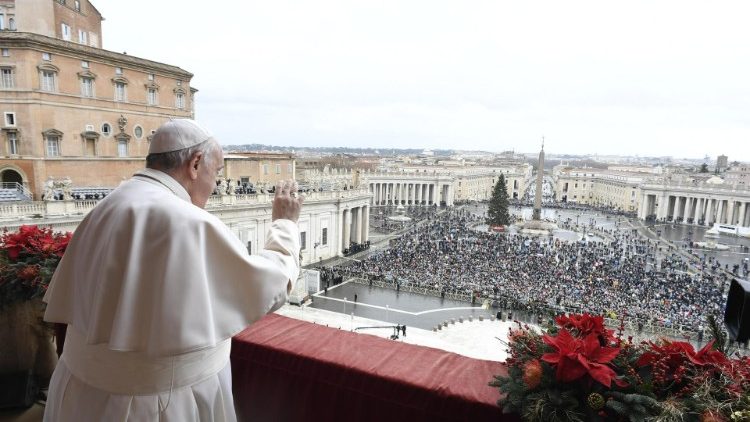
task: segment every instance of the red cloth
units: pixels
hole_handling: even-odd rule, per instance
[[[443,351],[345,331],[271,314],[233,338],[232,355],[233,393],[238,416],[240,421],[369,420],[426,420],[449,421],[456,420],[487,421],[520,420],[516,415],[504,415],[496,403],[499,398],[498,389],[488,386],[494,374],[507,374],[506,369],[502,363],[472,359]]]

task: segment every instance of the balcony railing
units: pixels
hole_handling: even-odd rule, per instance
[[[0,203],[0,221],[4,220],[12,224],[21,224],[23,219],[43,219],[48,217],[83,216],[93,209],[100,200],[86,200],[15,202]],[[251,206],[270,205],[273,199],[273,194],[265,193],[261,194],[225,195],[213,195],[209,198],[206,208],[208,210],[226,207],[239,206]],[[373,195],[365,187],[351,190],[312,192],[305,193],[305,202],[310,203],[329,201],[355,199],[359,198],[368,199]]]

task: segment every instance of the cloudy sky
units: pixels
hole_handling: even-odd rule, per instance
[[[226,144],[263,143],[272,145],[394,147],[535,151],[544,135],[552,153],[656,155],[697,158],[725,153],[733,160],[750,160],[750,1],[540,1],[344,0],[340,1],[142,0],[92,0],[103,15],[104,48],[175,65],[195,74],[191,84],[200,90],[196,98],[197,117]]]

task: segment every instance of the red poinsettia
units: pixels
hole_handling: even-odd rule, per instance
[[[3,232],[0,236],[0,308],[10,304],[40,296],[46,291],[53,272],[64,253],[72,237],[72,233],[54,233],[52,229],[24,225],[16,232]]]
[[[587,313],[582,314],[572,314],[568,316],[562,315],[555,318],[556,324],[561,328],[569,330],[579,338],[584,338],[590,334],[594,334],[606,342],[613,339],[613,330],[606,329],[603,316],[593,316]]]
[[[592,332],[582,339],[574,337],[568,329],[562,328],[557,336],[543,335],[543,341],[554,348],[556,352],[543,354],[542,360],[556,366],[556,380],[563,382],[572,382],[588,374],[590,377],[609,388],[613,380],[619,385],[615,371],[606,364],[613,360],[618,354],[621,349],[614,347],[602,347],[598,338],[598,334]]]
[[[697,352],[695,350],[691,344],[686,342],[662,340],[661,344],[649,342],[650,350],[646,352],[638,359],[637,364],[642,367],[652,364],[657,361],[662,361],[671,368],[676,368],[684,364],[688,361],[696,365],[701,366],[712,363],[717,364],[726,364],[728,360],[722,352],[712,349],[714,341],[711,341]]]

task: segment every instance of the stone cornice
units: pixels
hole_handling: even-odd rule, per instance
[[[31,48],[55,54],[66,55],[97,60],[121,67],[137,68],[145,72],[154,71],[179,79],[190,80],[194,75],[178,67],[123,54],[44,36],[37,34],[24,32],[2,31],[0,35],[0,42],[6,48]]]

